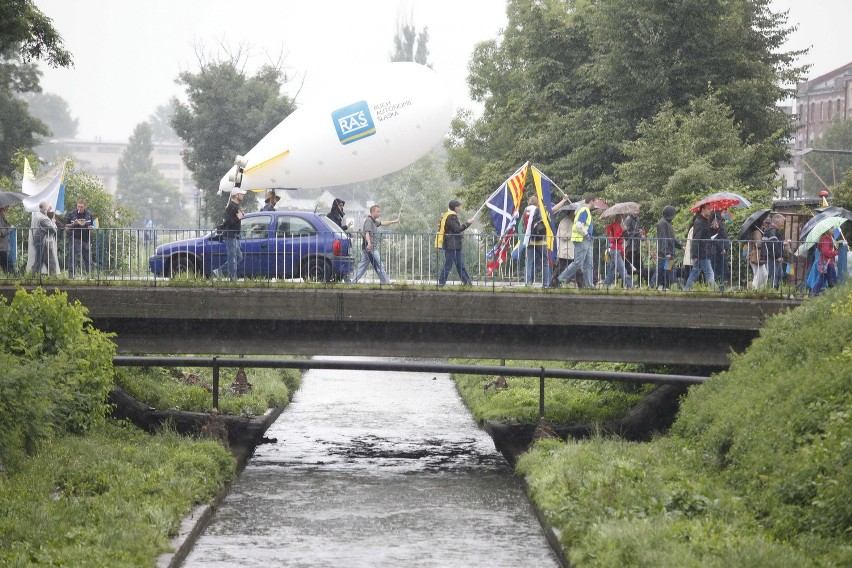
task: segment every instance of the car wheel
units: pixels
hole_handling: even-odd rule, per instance
[[[332,280],[333,272],[329,263],[323,259],[314,257],[307,260],[303,263],[301,270],[301,276],[304,280],[316,282],[328,282]]]
[[[179,257],[173,261],[171,271],[172,277],[195,277],[197,273],[195,262],[186,257]]]

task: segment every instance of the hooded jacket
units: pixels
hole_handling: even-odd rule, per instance
[[[657,234],[658,257],[664,258],[668,255],[673,256],[675,248],[682,248],[680,244],[676,241],[674,230],[671,222],[676,212],[676,208],[670,205],[664,208],[663,213],[663,218],[658,222],[656,230]]]
[[[345,223],[343,217],[344,214],[341,206],[342,200],[336,197],[333,202],[329,213],[328,218],[335,222],[342,229],[346,229]]]

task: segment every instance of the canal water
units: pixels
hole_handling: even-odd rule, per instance
[[[491,438],[476,426],[449,376],[421,373],[322,370],[307,372],[293,401],[265,435],[278,442],[260,445],[183,565],[192,567],[231,566],[362,567],[387,566],[428,567],[558,567],[520,482],[494,447]]]

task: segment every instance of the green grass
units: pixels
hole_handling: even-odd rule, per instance
[[[620,417],[652,390],[653,386],[598,381],[545,379],[545,418],[555,423],[600,423]],[[457,388],[476,421],[495,420],[506,420],[533,423],[539,421],[539,378],[507,377],[508,389],[484,389],[485,385],[497,378],[478,375],[460,375],[454,375]],[[632,371],[644,370],[641,365],[574,363],[566,361],[541,363],[549,368],[586,369]],[[496,365],[496,360],[466,360],[466,364]],[[506,361],[506,366],[530,366],[530,361]]]
[[[129,566],[152,566],[157,555],[169,549],[169,536],[175,534],[183,518],[194,505],[211,501],[235,474],[235,460],[220,443],[209,440],[193,440],[168,433],[152,436],[120,423],[108,422],[105,426],[84,436],[65,435],[51,439],[17,471],[0,476],[0,566],[30,566],[37,565],[102,567]]]
[[[852,557],[852,385],[852,286],[832,290],[792,311],[773,317],[747,352],[734,358],[731,368],[700,386],[692,387],[669,434],[645,445],[598,437],[584,442],[542,441],[518,461],[518,472],[526,477],[533,498],[551,525],[557,528],[566,554],[575,566],[727,566],[750,567],[779,566],[850,566]]]
[[[116,369],[116,383],[132,396],[160,410],[184,410],[202,412],[209,412],[212,408],[212,368],[138,368],[134,367]],[[220,374],[219,413],[246,416],[260,416],[270,408],[286,406],[301,383],[301,375],[298,370],[245,368],[248,381],[253,387],[247,394],[237,395],[230,387],[236,375],[236,369],[222,368]],[[194,382],[189,376],[195,376]]]

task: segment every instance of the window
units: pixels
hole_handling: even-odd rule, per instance
[[[299,236],[315,236],[317,232],[313,225],[306,220],[298,217],[282,216],[278,219],[276,231],[277,238],[285,238]]]
[[[267,215],[261,215],[242,219],[241,232],[244,239],[259,239],[268,237],[268,231],[271,220],[271,216]]]

